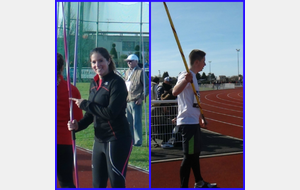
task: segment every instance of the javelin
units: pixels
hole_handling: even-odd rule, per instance
[[[176,31],[173,23],[169,12],[168,9],[168,8],[165,2],[163,2],[164,4],[165,9],[168,17],[169,19],[170,24],[175,38],[180,52],[182,58],[187,72],[189,73],[189,69],[187,65],[186,60],[183,53]],[[199,99],[194,86],[193,82],[192,80],[191,84],[193,91],[197,101],[198,106],[199,106],[202,117],[204,121],[205,125],[207,124],[206,119],[205,119],[203,111],[201,107]]]
[[[122,74],[118,71],[117,72],[117,68],[114,72],[118,75],[125,81],[125,79]]]
[[[72,96],[72,93],[70,79],[70,69],[68,53],[68,49],[67,38],[65,22],[64,7],[64,3],[62,3],[63,23],[64,44],[65,55],[66,59],[66,69],[68,89],[69,94],[69,98],[73,97]],[[75,135],[75,131],[71,131],[72,137],[73,158],[74,160],[74,168],[75,176],[76,188],[79,188],[79,184],[77,168],[77,161],[76,148]],[[77,50],[77,46],[78,26],[78,12],[77,14],[76,34],[75,37],[75,46],[74,65],[74,74],[72,75],[75,76],[75,80],[74,77],[73,77],[73,81],[75,81],[74,86],[76,85],[76,74],[77,56],[76,58]],[[72,122],[73,118],[73,104],[71,100],[69,100],[70,112],[70,119]],[[79,2],[78,4],[78,11],[79,9]]]
[[[145,71],[145,60],[144,49],[144,45],[142,31],[142,18],[143,6],[143,2],[141,2],[141,14],[140,23],[140,27],[141,33],[140,31],[141,39],[142,56],[143,70],[143,83],[144,97],[145,105],[146,103],[146,91],[145,76],[146,78]],[[147,131],[147,113],[146,115],[147,111],[146,106],[144,106],[145,116],[145,130],[146,136],[145,134],[146,139],[146,143],[148,146],[148,141],[147,136],[148,138]]]

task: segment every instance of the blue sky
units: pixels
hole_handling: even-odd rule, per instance
[[[188,63],[188,56],[191,50],[196,49],[200,49],[206,52],[206,66],[202,72],[209,73],[209,61],[211,61],[211,72],[217,76],[222,75],[230,76],[237,75],[238,71],[238,58],[236,49],[240,49],[239,56],[239,74],[243,74],[243,2],[166,2],[187,62]],[[157,3],[151,2],[151,76],[157,76],[160,70],[161,75],[167,70],[170,76],[175,77],[185,68],[176,43],[164,6],[162,2]]]

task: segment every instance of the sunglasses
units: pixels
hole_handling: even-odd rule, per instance
[[[127,63],[131,63],[135,60],[128,60]]]

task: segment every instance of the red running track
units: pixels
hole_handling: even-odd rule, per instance
[[[243,120],[244,122],[243,113],[243,88],[239,88],[235,89],[229,90],[205,91],[201,92],[201,105],[205,116],[208,122],[207,129],[224,135],[231,136],[236,138],[243,139]]]
[[[77,148],[77,163],[78,167],[79,187],[82,188],[92,188],[92,180],[91,161],[91,155],[92,157],[91,151],[88,151],[81,148]],[[149,186],[149,174],[146,172],[130,166],[128,166],[126,177],[126,188],[148,188]],[[111,188],[110,184],[108,179],[108,187]],[[60,188],[58,181],[57,182],[57,188]],[[75,184],[75,179],[74,182]]]
[[[244,123],[243,92],[243,87],[230,90],[222,90],[204,91],[200,92],[201,98],[201,105],[205,116],[208,122],[207,129],[211,131],[242,140],[244,139],[244,132],[243,128]],[[219,188],[243,188],[244,184],[243,180],[244,176],[243,166],[244,154],[240,153],[232,155],[229,154],[225,155],[208,157],[199,159],[202,177],[207,181],[213,183],[217,183]],[[179,172],[181,161],[177,161],[156,163],[151,163],[151,188],[180,188],[180,183]],[[189,183],[189,187],[192,188],[195,182],[192,172],[191,173]]]
[[[216,181],[218,187],[223,188],[243,188],[243,154],[237,154],[239,155],[223,156],[218,157],[204,158],[200,159],[201,174],[204,180],[211,183],[215,183]],[[179,188],[180,184],[179,169],[182,161],[174,161],[172,162],[166,162],[151,164],[151,188]],[[189,182],[189,188],[193,188],[195,181],[191,171]]]

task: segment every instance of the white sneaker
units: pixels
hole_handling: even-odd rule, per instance
[[[169,139],[167,143],[172,144],[173,145],[175,141],[175,138],[173,137]]]
[[[165,149],[166,148],[173,148],[174,146],[173,145],[168,143],[163,143],[165,144],[161,144],[161,147]]]
[[[202,180],[200,181],[196,183],[195,182],[194,188],[216,188],[217,184],[215,183],[209,183]]]
[[[174,134],[178,133],[179,127],[177,124],[173,129],[172,132]]]

